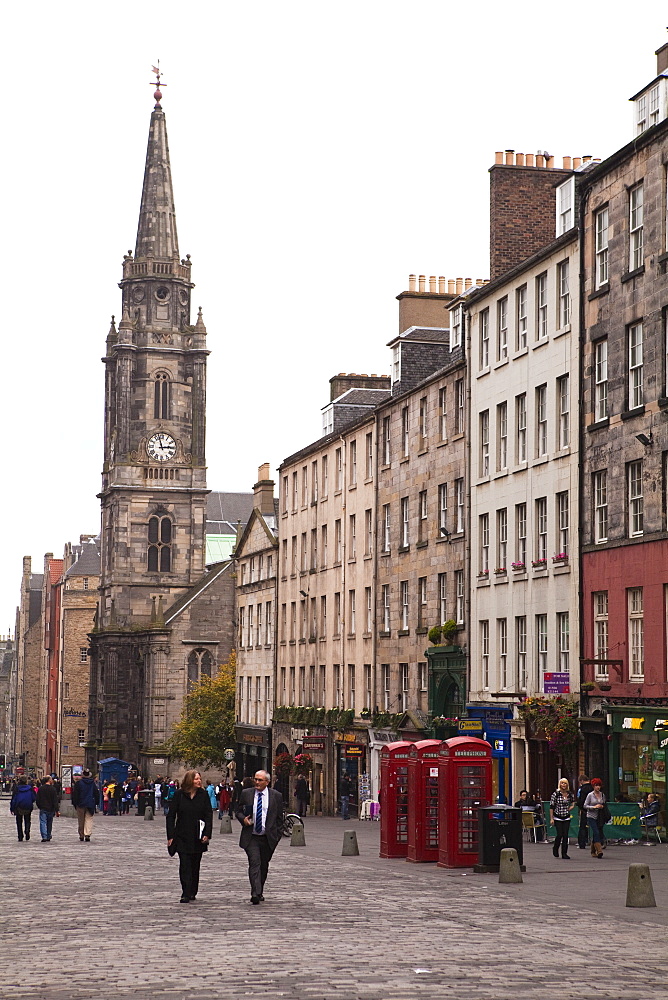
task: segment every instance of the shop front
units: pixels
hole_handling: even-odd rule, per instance
[[[379,801],[379,796],[381,784],[381,752],[384,747],[399,740],[398,734],[390,730],[376,729],[368,729],[368,750],[370,793],[372,800]]]
[[[492,761],[492,800],[507,803],[513,802],[513,792],[511,778],[511,728],[510,723],[514,710],[508,706],[485,707],[469,705],[466,710],[468,718],[459,721],[459,735],[479,737],[490,744]]]
[[[267,727],[239,725],[235,727],[236,739],[236,777],[240,779],[247,777],[252,777],[257,770],[264,770],[271,771],[271,728]]]
[[[608,706],[608,722],[612,729],[612,742],[608,780],[608,796],[612,799],[619,795],[625,796],[625,801],[638,802],[650,792],[658,795],[663,810],[666,803],[666,752],[668,748],[668,705],[661,707],[649,707],[633,705],[621,706]]]
[[[359,815],[360,802],[371,797],[371,787],[368,766],[369,757],[368,730],[351,729],[334,733],[334,740],[336,760],[337,795],[336,812],[340,811],[341,793],[341,787],[345,775],[350,781],[349,816],[354,817]]]

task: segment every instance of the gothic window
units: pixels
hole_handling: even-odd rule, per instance
[[[168,516],[152,516],[148,521],[148,572],[171,572],[171,564],[172,523]]]
[[[195,684],[199,682],[205,676],[210,678],[212,674],[212,667],[213,663],[211,654],[208,650],[198,647],[189,654],[187,663],[188,685],[189,690]]]
[[[170,380],[168,374],[164,372],[158,372],[155,377],[154,392],[154,418],[159,419],[169,419],[169,413]]]

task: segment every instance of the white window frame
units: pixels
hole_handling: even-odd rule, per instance
[[[557,265],[558,310],[558,330],[564,330],[570,325],[570,303],[569,280],[569,267],[570,261],[567,259]]]
[[[479,414],[480,438],[480,470],[479,475],[483,478],[489,476],[490,470],[489,430],[489,410],[484,410]]]
[[[542,692],[544,683],[544,675],[548,667],[548,643],[547,620],[547,614],[538,614],[535,616],[536,638],[536,659],[538,670],[539,687]]]
[[[485,690],[489,689],[489,649],[490,645],[489,628],[489,620],[480,620],[480,654],[482,674],[482,685]]]
[[[536,457],[543,457],[547,455],[548,451],[548,421],[547,398],[547,384],[536,387]]]
[[[401,378],[401,345],[395,345],[392,349],[392,383],[394,384],[400,382]]]
[[[409,627],[409,591],[408,580],[400,581],[400,610],[401,630],[406,631]]]
[[[501,361],[508,358],[508,297],[505,296],[497,301],[497,361]]]
[[[527,621],[526,616],[517,616],[515,620],[516,624],[515,630],[516,642],[516,658],[518,690],[525,691],[527,686]]]
[[[605,338],[596,342],[594,349],[594,399],[595,421],[599,421],[608,417],[608,340]]]
[[[643,587],[639,588],[631,588],[627,591],[628,597],[628,646],[629,652],[628,656],[629,676],[630,681],[644,681],[644,602]]]
[[[401,440],[402,456],[407,457],[409,453],[409,410],[408,406],[404,406],[401,411]]]
[[[383,438],[383,465],[387,466],[391,464],[391,416],[387,416],[383,418],[382,426]]]
[[[557,555],[565,554],[567,557],[569,554],[569,535],[570,531],[569,522],[570,518],[569,491],[562,491],[556,494],[556,514],[557,536],[556,540],[557,548]]]
[[[383,504],[383,544],[382,551],[386,553],[390,553],[391,543],[391,525],[390,504]]]
[[[557,449],[561,450],[570,446],[570,382],[569,375],[565,374],[557,379],[558,424],[558,432]]]
[[[507,508],[502,508],[497,510],[496,514],[497,542],[497,569],[503,569],[507,570],[507,552],[508,530],[508,521]]]
[[[594,642],[594,658],[598,660],[608,660],[609,642],[608,617],[609,609],[607,591],[593,592]],[[595,676],[597,680],[608,680],[609,670],[607,663],[596,663],[595,668]]]
[[[451,334],[450,343],[451,349],[462,345],[463,312],[461,304],[450,310],[450,326]]]
[[[571,229],[575,225],[574,213],[575,191],[575,178],[571,177],[556,188],[556,236],[558,237]]]
[[[489,309],[487,308],[479,313],[478,321],[479,331],[479,368],[482,370],[488,368],[490,363],[489,358]]]
[[[561,612],[557,614],[557,630],[559,671],[563,673],[569,673],[570,657],[569,658],[570,640],[569,630],[570,626],[569,617],[569,612]]]
[[[438,616],[438,623],[443,624],[447,619],[447,573],[438,573],[438,607],[439,611]]]
[[[595,288],[597,289],[608,284],[609,279],[608,264],[608,251],[609,241],[608,237],[609,219],[609,208],[605,206],[594,213],[595,255]]]
[[[536,277],[535,287],[536,297],[536,332],[535,339],[538,341],[546,338],[548,334],[548,305],[547,288],[548,276],[546,271]]]
[[[400,501],[401,529],[401,548],[407,548],[410,543],[409,501],[409,497],[402,497]]]
[[[547,561],[548,544],[548,510],[547,497],[536,499],[536,561]]]
[[[438,520],[439,536],[444,537],[439,530],[443,528],[447,530],[447,517],[448,495],[448,490],[446,482],[438,485]]]
[[[427,577],[419,577],[417,583],[418,581],[418,627],[422,627],[426,626],[428,613],[427,594]]]
[[[499,677],[502,691],[509,687],[508,660],[508,641],[507,618],[497,618],[497,636],[499,663]]]
[[[383,584],[381,593],[382,599],[383,627],[383,631],[388,632],[390,631],[390,584]]]
[[[528,322],[527,303],[527,285],[525,284],[516,290],[516,350],[519,351],[527,347]]]
[[[439,421],[439,437],[441,441],[447,440],[447,387],[444,386],[439,388],[438,395]]]
[[[632,410],[643,405],[644,401],[643,332],[643,325],[641,321],[628,326],[628,362],[629,366],[628,383],[628,408]]]
[[[607,541],[608,537],[608,509],[607,486],[607,468],[594,473],[593,478],[594,522],[594,539],[595,543],[602,543]]]
[[[488,575],[489,571],[489,547],[490,541],[489,530],[489,513],[479,514],[479,569],[480,575]]]
[[[525,501],[516,505],[515,509],[516,525],[516,564],[523,564],[526,568],[527,556],[527,505]]]
[[[629,537],[642,536],[644,529],[644,505],[643,482],[643,466],[642,459],[628,464],[627,476]]]
[[[464,482],[464,478],[460,477],[455,480],[456,510],[456,532],[461,534],[464,530],[465,497]]]
[[[465,585],[464,570],[456,570],[455,574],[456,620],[457,624],[463,624],[465,612]]]
[[[644,240],[644,191],[642,181],[629,191],[629,271],[635,271],[644,264],[643,248]]]
[[[456,413],[455,430],[456,434],[464,433],[465,429],[465,379],[459,379],[455,381],[456,402],[455,415]]]
[[[516,433],[517,465],[521,464],[527,461],[527,417],[526,392],[516,396]]]
[[[497,405],[496,419],[497,431],[497,471],[505,471],[508,467],[508,424],[507,413],[508,409],[507,402],[505,401]]]

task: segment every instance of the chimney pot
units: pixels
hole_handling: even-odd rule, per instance
[[[471,278],[466,278],[465,281],[465,290],[467,290],[471,288],[472,284],[473,283]]]
[[[505,165],[514,165],[514,150],[505,150]]]
[[[554,156],[550,155],[551,156],[546,156],[546,167],[549,168],[553,168],[554,166]]]
[[[503,164],[503,152],[499,151],[495,153],[495,164]]]
[[[525,164],[525,154],[521,153],[517,153],[516,156],[516,165],[519,166],[524,166]]]
[[[419,275],[419,292],[422,292],[421,293],[425,292],[425,275]]]
[[[526,164],[524,165],[532,167],[534,166],[534,154],[526,154],[525,160]]]
[[[564,156],[563,159],[563,168],[566,169],[570,169],[572,168],[572,164],[571,157],[569,156]]]
[[[448,294],[454,295],[455,293],[455,281],[451,279],[449,279],[447,283],[448,287]]]
[[[409,291],[414,292],[416,291],[416,275],[412,273],[409,277]]]
[[[536,162],[535,166],[542,169],[545,165],[545,160],[543,155],[537,153],[535,157]]]
[[[583,163],[590,162],[592,158],[591,155],[585,155],[582,157]]]
[[[581,166],[582,160],[580,157],[574,157],[573,160],[573,169],[577,169]]]
[[[446,279],[442,276],[439,276],[438,283],[438,288],[439,294],[445,294],[445,283]]]
[[[460,277],[456,279],[456,293],[460,295],[463,290],[463,279]]]
[[[436,281],[436,276],[431,275],[429,279],[429,289],[430,293],[435,293],[437,288]]]

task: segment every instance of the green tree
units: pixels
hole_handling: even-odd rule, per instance
[[[222,769],[225,765],[224,751],[234,745],[235,735],[235,688],[236,658],[233,650],[229,662],[219,667],[218,673],[215,678],[204,677],[194,685],[186,698],[182,716],[166,745],[166,750],[171,756],[182,760],[192,767],[214,767]]]

